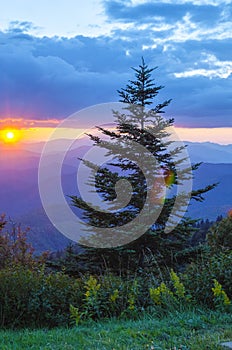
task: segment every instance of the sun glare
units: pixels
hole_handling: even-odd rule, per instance
[[[20,131],[16,129],[6,129],[1,131],[1,139],[2,139],[4,143],[17,143],[15,142],[19,141],[20,137]]]
[[[14,132],[10,131],[9,130],[6,134],[6,138],[10,140],[14,139],[15,135]]]

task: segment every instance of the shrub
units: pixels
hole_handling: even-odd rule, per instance
[[[7,222],[5,218],[5,215],[1,215],[0,218],[0,269],[5,268],[11,266],[24,266],[28,267],[32,269],[41,267],[41,266],[45,261],[48,254],[45,253],[36,259],[34,255],[34,250],[32,245],[27,242],[27,234],[30,229],[22,230],[20,225],[16,226],[14,224],[10,230],[6,229]]]
[[[216,252],[231,251],[232,249],[232,215],[226,218],[225,218],[218,223],[215,224],[209,231],[207,235],[207,241],[211,249],[211,251]]]
[[[219,252],[214,254],[209,250],[205,249],[200,256],[198,256],[197,260],[189,265],[183,275],[184,284],[188,293],[192,295],[195,302],[199,302],[209,306],[213,307],[214,303],[212,291],[214,284],[214,280],[217,280],[222,286],[229,298],[231,299],[232,295],[232,286],[231,282],[232,278],[232,251]]]
[[[188,266],[184,274],[185,284],[190,293],[194,296],[195,301],[203,303],[211,307],[215,304],[215,293],[213,297],[212,290],[216,289],[214,292],[219,289],[215,287],[215,283],[222,287],[224,292],[230,300],[232,296],[232,286],[231,282],[232,278],[232,216],[228,216],[215,224],[208,231],[206,244],[203,248],[201,254],[196,257],[198,258]]]
[[[82,298],[81,280],[73,279],[62,273],[50,274],[47,275],[44,270],[36,271],[25,268],[19,267],[4,269],[0,271],[0,323],[2,327],[9,327],[13,328],[20,327],[53,327],[68,324],[70,320],[69,315],[69,307],[70,303],[77,304],[81,304]]]

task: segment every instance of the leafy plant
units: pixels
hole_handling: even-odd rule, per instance
[[[70,319],[69,310],[70,304],[76,305],[80,305],[83,297],[83,282],[77,279],[73,279],[63,273],[47,274],[43,268],[40,270],[33,270],[19,266],[0,270],[0,325],[3,327],[53,327],[59,325],[68,325]]]

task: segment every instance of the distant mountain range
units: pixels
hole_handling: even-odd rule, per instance
[[[195,189],[201,188],[210,184],[218,183],[217,187],[210,191],[204,195],[205,199],[202,203],[192,201],[189,207],[188,211],[190,216],[194,218],[207,218],[211,220],[215,220],[219,214],[225,216],[232,207],[232,163],[225,164],[223,163],[221,164],[203,163],[195,173],[194,184]]]
[[[53,251],[61,249],[68,244],[69,240],[56,230],[47,217],[42,207],[39,195],[38,186],[38,168],[41,151],[44,145],[43,143],[23,144],[17,149],[1,144],[0,145],[0,213],[4,212],[9,217],[15,222],[21,223],[24,226],[30,226],[31,230],[29,234],[29,239],[38,252],[49,250]],[[189,216],[196,218],[208,218],[213,221],[219,215],[225,215],[232,206],[232,144],[227,146],[207,142],[205,143],[194,143],[186,142],[192,163],[200,162],[204,162],[196,172],[194,182],[194,188],[200,188],[204,186],[215,182],[219,182],[218,187],[205,195],[206,199],[203,203],[192,203],[189,207]],[[78,158],[82,158],[89,149],[91,147],[83,141],[79,144],[74,144],[65,157],[64,164],[62,171],[62,181],[64,193],[68,195],[73,195],[78,193],[76,182],[76,173],[78,168],[79,162]],[[52,150],[48,156],[47,161],[52,164],[54,157],[58,150],[62,150],[66,140],[60,140],[58,141],[53,141]],[[48,175],[47,181],[53,181]]]
[[[217,163],[232,163],[232,144],[225,145],[221,145],[214,143],[209,142],[199,143],[185,142],[190,158],[192,162],[196,162]]]

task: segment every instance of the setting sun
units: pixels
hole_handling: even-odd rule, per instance
[[[9,130],[6,134],[6,138],[10,140],[13,140],[15,136],[14,132],[10,131]]]
[[[19,141],[20,137],[20,131],[16,129],[6,129],[1,131],[1,141],[2,139],[4,143],[17,143],[15,142]]]

